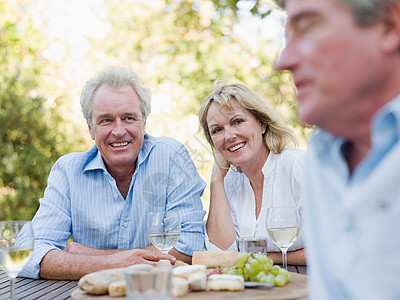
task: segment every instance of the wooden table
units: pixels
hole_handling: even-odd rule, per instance
[[[71,292],[77,288],[77,281],[46,280],[42,279],[37,280],[25,278],[16,278],[15,293],[16,299],[22,299],[27,300],[34,299],[49,300],[68,299],[72,300],[71,296]],[[10,299],[10,279],[0,268],[0,299]],[[287,266],[289,271],[302,274],[306,274],[306,267]]]
[[[72,291],[76,289],[78,281],[69,281],[51,280],[47,280],[41,279],[37,280],[25,278],[17,278],[15,286],[15,293],[16,299],[24,299],[28,300],[39,299],[43,300],[46,299],[50,300],[55,299],[72,299],[70,295]],[[4,273],[0,268],[0,299],[10,299],[10,280],[6,273]]]

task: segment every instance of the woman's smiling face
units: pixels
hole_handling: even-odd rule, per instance
[[[260,123],[251,112],[241,107],[235,99],[232,103],[232,109],[223,108],[219,103],[212,103],[209,108],[207,115],[207,119],[208,127],[214,147],[226,160],[242,168],[242,169],[249,165],[251,166],[254,162],[258,162],[258,158],[266,153],[266,147],[263,140],[263,134],[265,131],[265,126]]]

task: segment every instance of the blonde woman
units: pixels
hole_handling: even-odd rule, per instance
[[[206,226],[206,249],[211,250],[237,250],[235,241],[237,237],[252,236],[267,236],[266,225],[266,212],[269,207],[280,206],[294,206],[301,207],[301,189],[304,151],[288,147],[290,143],[297,145],[297,140],[291,129],[280,120],[278,116],[263,100],[257,93],[240,83],[233,83],[219,86],[206,98],[199,112],[200,123],[208,142],[213,150],[215,158],[210,184],[211,194],[209,214]],[[299,237],[288,253],[288,264],[299,265],[305,265],[302,231]],[[279,248],[269,241],[268,246],[269,256],[277,263],[282,263],[282,256]]]

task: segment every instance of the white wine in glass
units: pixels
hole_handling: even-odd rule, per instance
[[[150,212],[148,218],[148,234],[150,238],[151,244],[159,250],[164,253],[168,253],[175,245],[178,241],[180,236],[181,230],[181,222],[180,217],[178,212],[172,211],[160,211],[158,212]]]
[[[0,221],[0,265],[4,272],[6,272],[11,279],[10,292],[10,298],[15,300],[15,278],[29,260],[32,254],[34,241],[33,229],[30,221]]]
[[[300,230],[300,225],[301,221],[299,209],[295,207],[277,207],[273,208],[269,208],[267,211],[267,218],[266,225],[268,234],[270,238],[276,246],[280,248],[282,252],[282,259],[284,268],[287,269],[287,251],[289,247],[293,245],[297,238]]]

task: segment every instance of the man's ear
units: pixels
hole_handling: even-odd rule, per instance
[[[386,4],[386,8],[381,19],[385,26],[385,29],[381,46],[383,51],[387,53],[392,53],[390,52],[396,51],[396,52],[400,51],[400,2],[393,1]]]
[[[94,129],[93,127],[92,129],[92,127],[87,120],[88,129],[92,139],[95,140]]]

